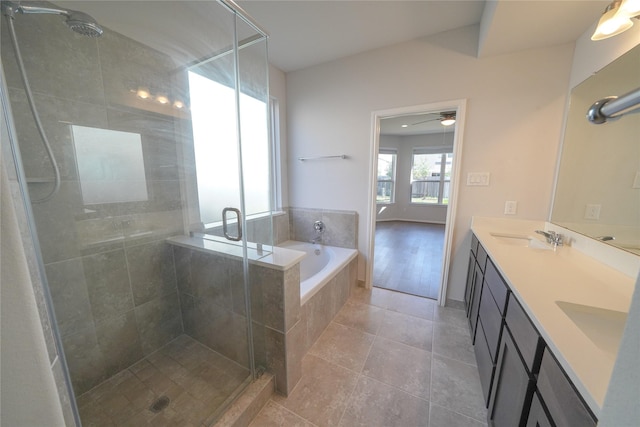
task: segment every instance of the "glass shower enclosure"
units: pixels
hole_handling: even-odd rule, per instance
[[[2,2],[1,44],[2,98],[9,137],[2,140],[3,159],[18,204],[23,202],[55,340],[55,348],[48,351],[62,358],[76,425],[211,425],[264,367],[264,339],[261,328],[252,327],[263,306],[259,293],[252,294],[249,259],[267,254],[273,239],[272,221],[267,35],[231,1],[114,1]]]

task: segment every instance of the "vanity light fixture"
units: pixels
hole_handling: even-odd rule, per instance
[[[594,34],[591,36],[591,40],[598,41],[617,35],[627,30],[633,26],[632,18],[637,18],[640,13],[640,0],[615,0],[607,6],[603,14],[600,18]]]
[[[170,102],[166,94],[160,93],[161,94],[157,94],[155,99],[156,99],[157,102],[164,105],[168,104]]]
[[[151,96],[150,92],[148,91],[150,90],[145,87],[139,87],[136,92],[136,96],[141,99],[149,99]]]
[[[455,114],[451,114],[447,115],[444,115],[440,120],[441,125],[446,126],[450,126],[454,124],[455,124],[456,120]]]

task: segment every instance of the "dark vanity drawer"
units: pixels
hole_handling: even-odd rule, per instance
[[[517,346],[528,370],[532,375],[538,372],[543,346],[542,341],[535,327],[531,322],[518,301],[517,301],[512,294],[507,308],[506,319],[506,323]]]
[[[487,263],[484,276],[485,284],[490,290],[500,311],[501,315],[505,313],[507,298],[509,290],[506,284],[498,272],[492,261],[489,259]]]
[[[484,273],[485,270],[485,266],[487,262],[488,257],[486,252],[482,245],[479,243],[478,245],[476,257],[477,262],[480,268]]]
[[[576,390],[573,385],[551,353],[545,348],[538,377],[537,387],[541,397],[554,423],[558,427],[596,427],[596,421]]]
[[[495,362],[497,358],[497,351],[502,323],[502,316],[492,297],[489,292],[486,291],[486,283],[485,285],[485,291],[481,294],[479,313],[479,318],[483,326],[486,339],[491,356],[492,361]]]
[[[477,247],[478,249],[479,242],[475,234],[472,234],[471,243],[471,251],[474,255],[475,257],[477,254]]]

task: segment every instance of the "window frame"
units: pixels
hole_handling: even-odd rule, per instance
[[[416,206],[449,206],[448,199],[446,204],[444,202],[445,184],[451,182],[451,178],[446,179],[446,170],[447,162],[449,161],[452,167],[451,168],[450,175],[453,170],[453,155],[452,148],[443,149],[441,146],[437,148],[414,148],[411,154],[411,162],[409,186],[409,204]],[[416,155],[441,155],[439,176],[438,183],[438,195],[437,202],[433,203],[429,202],[413,202],[413,186],[414,182],[428,182],[425,180],[413,180],[413,174]]]
[[[376,194],[376,205],[390,205],[395,204],[396,187],[397,179],[398,151],[397,149],[385,148],[379,148],[377,162],[379,169],[380,155],[392,155],[392,175],[391,179],[386,180],[386,179],[381,180],[377,174],[377,187],[381,183],[391,183],[391,193],[388,201],[381,201],[377,199],[377,191]]]

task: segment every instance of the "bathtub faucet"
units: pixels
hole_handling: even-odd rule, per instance
[[[313,226],[315,231],[316,235],[310,242],[314,244],[321,243],[322,239],[322,234],[323,234],[325,230],[325,226],[323,222],[321,221],[315,221]]]

